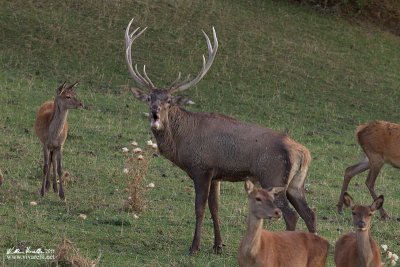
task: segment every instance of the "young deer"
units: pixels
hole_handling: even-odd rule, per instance
[[[239,267],[257,266],[272,267],[324,267],[328,253],[329,245],[328,241],[312,233],[292,231],[272,233],[263,229],[263,219],[277,218],[281,217],[281,211],[274,203],[274,194],[286,189],[282,187],[269,188],[268,190],[255,188],[252,182],[247,180],[245,183],[245,190],[247,191],[249,200],[249,213],[247,231],[241,242],[238,255]]]
[[[365,153],[365,157],[358,163],[347,168],[345,171],[344,179],[341,192],[337,206],[339,214],[343,212],[344,193],[347,191],[349,183],[354,176],[369,169],[369,172],[366,181],[367,186],[373,199],[377,198],[375,191],[375,185],[376,179],[381,169],[385,163],[390,163],[393,167],[400,168],[400,125],[383,121],[374,121],[369,123],[358,126],[356,130],[356,138],[358,143]],[[390,218],[384,209],[380,207],[379,211],[382,218],[387,219]]]
[[[42,187],[40,192],[42,197],[44,196],[44,192],[49,190],[50,184],[50,168],[53,167],[53,188],[54,192],[58,192],[60,198],[64,200],[64,194],[62,182],[62,164],[61,166],[62,149],[68,133],[68,127],[67,118],[69,109],[79,108],[83,107],[82,103],[76,98],[74,88],[79,83],[76,83],[67,86],[65,82],[57,89],[55,99],[48,101],[42,104],[37,113],[35,124],[34,126],[36,134],[43,145],[43,151],[44,159]],[[59,178],[59,191],[57,188],[57,182],[56,177],[57,173]]]
[[[353,222],[355,229],[355,233],[348,233],[344,235],[336,242],[335,255],[335,262],[337,267],[381,267],[381,262],[380,251],[378,246],[371,236],[370,231],[372,216],[377,209],[381,208],[385,199],[382,195],[374,200],[371,206],[355,205],[351,196],[345,191],[343,199],[346,206],[351,208],[352,212]]]

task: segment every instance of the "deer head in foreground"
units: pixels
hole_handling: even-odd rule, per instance
[[[291,231],[283,232],[269,232],[263,228],[263,219],[281,218],[281,212],[274,202],[274,195],[284,190],[286,187],[276,187],[265,190],[255,188],[252,182],[246,180],[245,185],[245,189],[248,195],[249,205],[249,215],[247,223],[247,230],[241,242],[238,255],[239,267],[261,266],[268,267],[296,267],[300,266],[305,267],[324,267],[328,253],[329,245],[328,241],[311,233]]]
[[[337,241],[335,251],[335,262],[337,267],[381,267],[381,260],[379,247],[373,239],[370,232],[372,217],[376,210],[382,207],[385,198],[382,195],[375,199],[370,206],[355,205],[351,196],[346,191],[343,198],[345,206],[351,208],[353,221],[353,225],[355,229],[355,233],[349,233],[344,235]]]
[[[366,184],[370,192],[372,199],[376,199],[377,195],[375,192],[375,183],[378,175],[385,162],[397,168],[400,168],[400,156],[399,152],[400,148],[400,125],[384,121],[374,121],[358,126],[356,130],[356,138],[358,143],[363,150],[365,154],[364,158],[356,164],[349,167],[345,170],[345,173],[341,192],[337,206],[339,213],[342,213],[343,209],[344,193],[347,191],[349,183],[354,176],[367,170],[369,170],[366,181]],[[382,206],[379,210],[380,214],[383,219],[388,219],[390,218]]]
[[[44,196],[44,192],[49,190],[50,184],[50,168],[53,167],[53,188],[54,192],[58,192],[60,198],[64,200],[64,194],[62,182],[62,164],[61,166],[62,149],[68,133],[68,127],[67,118],[69,109],[82,108],[83,106],[81,102],[76,98],[74,87],[79,83],[68,85],[64,82],[56,91],[55,99],[46,102],[42,104],[37,113],[35,124],[34,126],[36,134],[40,140],[43,146],[44,163],[43,168],[43,177],[42,186],[40,192],[41,196]],[[59,189],[58,191],[56,175],[58,174],[59,180]]]
[[[308,149],[284,135],[254,124],[241,122],[228,116],[212,113],[196,113],[185,110],[181,106],[187,102],[187,98],[171,95],[195,86],[204,76],[210,68],[214,60],[218,47],[217,33],[213,27],[213,45],[205,32],[208,54],[207,60],[203,55],[203,62],[201,71],[193,80],[187,79],[181,80],[181,73],[169,87],[163,88],[156,88],[147,74],[145,66],[143,68],[143,74],[139,73],[137,66],[133,67],[131,51],[133,42],[146,30],[137,28],[130,33],[131,19],[125,33],[126,51],[126,59],[131,76],[142,89],[148,90],[148,92],[135,88],[131,90],[136,98],[147,103],[149,108],[151,130],[155,137],[160,153],[187,173],[194,183],[195,193],[195,203],[196,227],[190,251],[191,255],[199,250],[205,208],[207,201],[212,216],[214,227],[214,252],[221,252],[223,244],[220,232],[220,223],[218,213],[220,185],[221,180],[236,182],[243,181],[249,177],[260,182],[263,188],[276,187],[286,187],[277,197],[277,205],[282,210],[287,230],[295,230],[298,216],[289,205],[287,195],[295,208],[306,223],[309,231],[315,232],[316,225],[315,214],[308,206],[305,198],[304,189],[305,178],[311,159]]]

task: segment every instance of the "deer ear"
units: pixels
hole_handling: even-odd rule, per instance
[[[137,88],[131,88],[131,90],[135,98],[139,100],[144,102],[148,102],[148,96],[149,98],[148,94],[147,94],[141,90]]]
[[[195,103],[188,98],[189,97],[183,96],[173,96],[172,99],[172,104],[178,106],[184,106],[188,104],[193,104]]]
[[[244,186],[245,189],[248,194],[250,194],[254,189],[254,185],[250,180],[246,180]]]
[[[78,85],[79,83],[77,80],[76,82],[72,84],[69,86],[67,87],[70,89],[71,89]]]
[[[381,208],[383,204],[384,200],[384,196],[382,195],[381,195],[377,198],[376,198],[370,207],[372,211],[374,211]]]
[[[60,85],[57,90],[57,95],[61,95],[64,90],[66,86],[66,81],[64,81],[63,84]]]
[[[285,190],[287,188],[283,187],[271,187],[267,189],[268,192],[274,195],[275,195]]]
[[[354,206],[354,203],[352,197],[346,192],[345,192],[343,197],[343,201],[346,207],[350,207],[350,208]]]

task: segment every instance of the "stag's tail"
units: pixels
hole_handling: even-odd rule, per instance
[[[311,163],[311,155],[308,149],[304,146],[288,138],[286,141],[291,167],[289,174],[288,181],[288,187],[294,188],[304,188],[305,179],[308,171],[308,169]]]

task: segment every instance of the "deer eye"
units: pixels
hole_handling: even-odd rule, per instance
[[[373,214],[374,213],[369,213],[368,215],[370,218]]]
[[[148,102],[152,101],[151,100],[150,96],[148,96],[147,99]]]
[[[261,202],[261,198],[257,197],[255,198],[257,202]]]
[[[357,214],[354,212],[352,212],[352,215],[355,216]]]
[[[67,95],[66,97],[67,99],[71,99],[71,96]]]

